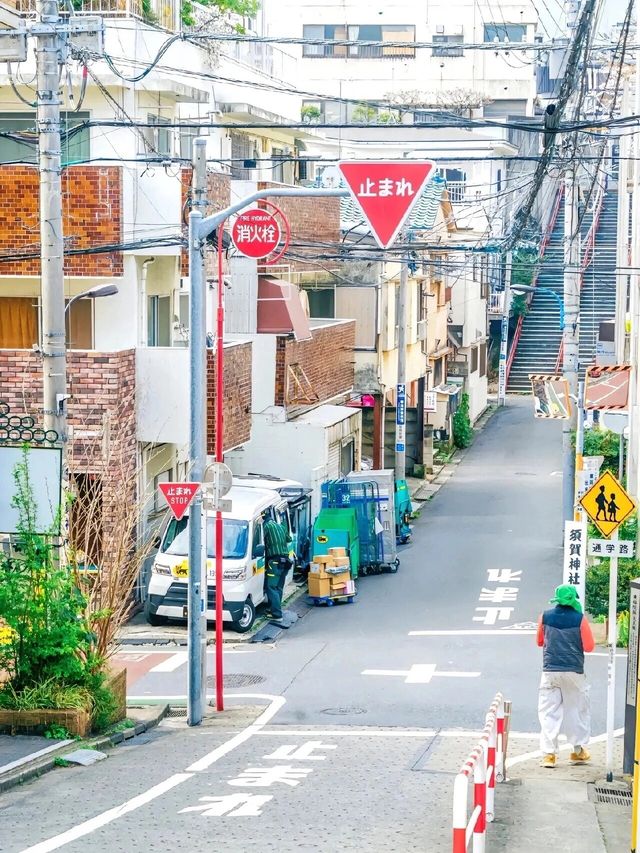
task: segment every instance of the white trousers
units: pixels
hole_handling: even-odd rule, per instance
[[[589,740],[591,726],[589,689],[585,675],[572,672],[543,672],[539,686],[538,713],[541,728],[540,749],[545,754],[558,753],[558,738],[561,731],[565,734],[569,743],[576,749],[581,746],[586,746]]]

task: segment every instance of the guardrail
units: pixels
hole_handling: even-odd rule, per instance
[[[505,781],[505,703],[502,694],[498,693],[494,699],[485,718],[485,725],[476,747],[472,750],[455,778],[453,798],[453,824],[452,853],[466,853],[471,838],[473,838],[473,853],[484,853],[485,847],[487,824],[494,820],[495,802],[495,781]],[[469,818],[469,780],[473,778],[473,809]]]
[[[563,196],[563,185],[557,191],[553,209],[542,240],[540,246],[540,260],[543,258],[555,224]],[[509,350],[506,367],[506,374],[505,383],[508,383],[509,376],[521,334],[524,316],[522,314],[518,319],[511,346]],[[539,262],[532,283],[532,287],[536,286],[541,264]],[[529,305],[533,296],[533,294],[528,300]]]
[[[584,273],[592,260],[595,247],[595,240],[604,199],[605,191],[604,186],[600,186],[598,196],[594,206],[594,213],[592,222],[586,237],[584,250],[580,265],[579,276],[579,289],[582,289]],[[555,368],[556,374],[561,370],[563,359],[563,349],[564,341],[561,340],[559,347]]]

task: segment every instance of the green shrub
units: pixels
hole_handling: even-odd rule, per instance
[[[608,612],[609,592],[609,559],[603,559],[597,564],[588,568],[586,579],[586,610],[593,616],[607,616]],[[640,575],[640,564],[637,560],[627,559],[620,559],[618,563],[617,613],[622,613],[629,610],[630,589],[629,582]]]
[[[610,470],[617,478],[619,467],[619,456],[620,436],[612,431],[604,429],[590,429],[585,431],[584,435],[583,456],[596,456],[601,455],[605,458],[600,471]]]
[[[627,648],[629,643],[629,611],[625,611],[618,614],[617,626],[618,630],[617,640],[620,647]]]
[[[453,442],[457,448],[466,448],[472,443],[473,437],[473,429],[470,421],[469,410],[469,394],[463,394],[459,405],[453,417]]]

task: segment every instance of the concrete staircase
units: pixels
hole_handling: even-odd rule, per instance
[[[584,378],[585,367],[594,363],[600,321],[615,317],[615,276],[617,220],[617,192],[610,189],[605,195],[598,225],[592,259],[584,273],[581,294],[580,348],[579,353],[580,377]],[[539,292],[534,295],[528,315],[524,318],[520,337],[509,377],[507,390],[511,393],[530,392],[529,373],[554,373],[561,340],[559,303],[548,293]],[[543,260],[536,285],[554,290],[562,300],[563,294],[563,257],[564,213],[562,204]],[[583,251],[592,221],[592,213],[584,217],[581,228]]]
[[[615,318],[616,287],[615,269],[616,263],[617,220],[617,190],[609,190],[605,195],[597,229],[593,259],[584,272],[581,293],[580,312],[580,344],[579,351],[580,377],[584,378],[585,368],[595,362],[595,354],[600,322],[606,320]]]
[[[561,338],[559,305],[551,293],[537,292],[533,297],[528,314],[524,317],[521,334],[509,376],[507,390],[511,393],[531,392],[531,385],[528,377],[530,373],[554,373]],[[552,289],[562,298],[563,292],[563,257],[564,211],[562,203],[543,259],[536,286]]]

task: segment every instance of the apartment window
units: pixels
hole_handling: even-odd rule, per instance
[[[462,57],[465,51],[460,47],[443,46],[446,45],[459,45],[463,43],[464,39],[462,34],[458,35],[446,34],[441,35],[434,35],[432,39],[434,45],[444,45],[442,46],[433,46],[432,53],[432,57]]]
[[[240,180],[250,180],[252,177],[252,171],[255,167],[253,164],[255,160],[255,146],[252,140],[244,134],[236,133],[231,132],[231,177]]]
[[[33,345],[38,343],[38,312],[37,297],[0,297],[0,348],[14,349],[30,349]]]
[[[166,508],[166,502],[159,488],[160,484],[172,482],[172,469],[168,469],[161,472],[153,478],[153,493],[154,497],[153,508],[153,512],[159,512]]]
[[[478,369],[478,347],[474,346],[471,349],[470,373],[475,373]]]
[[[310,317],[315,318],[331,319],[335,318],[335,292],[334,288],[320,288],[316,289],[306,289],[306,293],[308,298]]]
[[[449,197],[452,203],[459,203],[465,201],[466,191],[466,184],[467,176],[465,171],[455,168],[444,167],[438,170],[440,175],[446,180]]]
[[[5,138],[0,138],[0,163],[21,162],[37,164],[38,152],[35,135],[36,129],[36,114],[27,112],[23,113],[12,113],[2,112],[0,116],[0,131],[7,133],[29,134],[33,135],[33,143],[26,142]],[[67,113],[63,112],[61,120],[62,126],[62,164],[66,165],[88,161],[90,157],[90,128],[83,128],[73,133],[70,132],[90,119],[90,112]]]
[[[145,149],[144,153],[151,155],[167,156],[168,157],[172,156],[172,129],[168,126],[172,122],[167,118],[151,114],[147,114],[147,120],[148,126],[143,128],[143,132],[145,143]]]
[[[193,157],[193,141],[198,137],[203,135],[203,131],[201,129],[192,127],[185,127],[180,129],[179,146],[180,144],[180,158],[191,161]]]
[[[415,40],[415,27],[411,25],[382,25],[357,24],[348,26],[340,25],[303,25],[303,38],[322,40],[345,40],[367,42],[378,42],[382,44],[344,45],[318,44],[303,44],[303,56],[308,57],[359,58],[365,59],[376,58],[398,58],[415,57],[415,50],[411,45]],[[385,46],[383,42],[403,42],[407,44]]]
[[[479,374],[482,378],[486,375],[487,369],[487,346],[486,342],[479,345]]]
[[[502,169],[497,169],[496,176],[496,192],[498,193],[502,191]]]
[[[525,40],[526,36],[526,26],[520,24],[498,23],[484,24],[484,42],[521,42]]]
[[[150,296],[148,299],[148,316],[147,320],[148,328],[148,346],[152,346],[167,347],[171,346],[171,296]]]
[[[65,320],[67,340],[68,349],[87,350],[92,349],[93,345],[93,301],[89,299],[81,299],[74,302],[71,306],[65,313]]]

